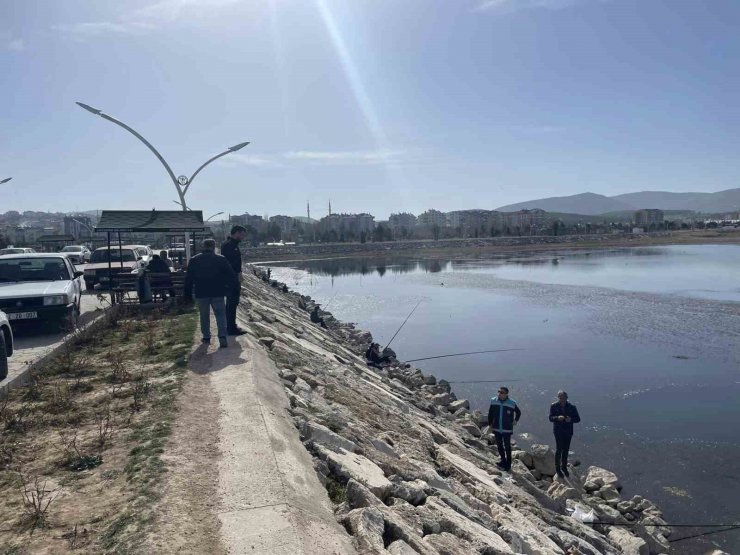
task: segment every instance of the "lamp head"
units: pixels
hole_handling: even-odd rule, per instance
[[[235,152],[245,147],[251,143],[249,142],[244,142],[228,148],[229,152]]]
[[[90,112],[96,115],[101,115],[102,111],[80,102],[76,102],[77,105]]]

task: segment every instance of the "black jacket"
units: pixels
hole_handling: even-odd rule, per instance
[[[150,260],[145,270],[150,273],[170,273],[170,269],[166,262],[158,256],[155,259],[154,255]]]
[[[184,295],[186,299],[193,298],[193,286],[195,290],[195,298],[224,297],[230,289],[238,285],[238,279],[227,259],[223,256],[208,251],[197,255],[191,259],[187,269]]]
[[[242,271],[242,264],[241,253],[239,247],[239,242],[230,237],[223,244],[221,247],[221,255],[226,258],[235,274],[239,275]]]
[[[521,417],[521,412],[515,400],[508,398],[504,401],[499,400],[497,396],[491,399],[491,403],[488,415],[488,423],[494,433],[513,434],[514,421],[518,422]]]
[[[559,401],[552,404],[550,408],[549,420],[553,423],[553,430],[556,435],[573,435],[573,424],[580,422],[580,417],[576,406],[568,402],[563,407]],[[564,416],[572,418],[570,422],[556,420],[558,416]]]

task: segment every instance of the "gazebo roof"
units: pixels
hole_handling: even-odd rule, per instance
[[[204,231],[206,227],[203,222],[202,211],[187,211],[171,210],[159,211],[155,210],[145,211],[104,210],[95,228],[95,232],[187,232]]]
[[[62,235],[64,234],[56,235],[52,235],[46,234],[48,235],[42,235],[37,238],[37,242],[42,243],[65,242],[71,242],[75,241],[75,237],[72,235]]]

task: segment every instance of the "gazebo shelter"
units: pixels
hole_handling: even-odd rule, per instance
[[[54,252],[70,244],[74,244],[75,240],[74,235],[65,235],[62,234],[58,235],[40,235],[36,241],[40,245],[43,252]]]
[[[108,249],[111,250],[111,235],[116,233],[119,251],[123,248],[121,233],[163,233],[184,235],[187,239],[190,234],[203,233],[208,227],[204,225],[202,211],[196,210],[187,211],[173,210],[158,211],[153,209],[149,211],[104,210],[94,230],[97,233],[106,233]],[[108,283],[112,293],[112,270],[111,257],[108,255]],[[123,268],[122,256],[119,256]]]

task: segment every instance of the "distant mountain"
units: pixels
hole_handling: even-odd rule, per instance
[[[511,212],[526,209],[539,208],[548,212],[558,212],[587,215],[595,215],[626,210],[632,210],[632,206],[619,200],[595,193],[584,193],[575,195],[560,197],[553,197],[523,202],[500,207],[497,211]]]
[[[734,211],[740,209],[740,188],[711,193],[676,193],[656,191],[649,191],[619,195],[610,197],[630,205],[635,208],[659,208],[665,210],[693,210],[698,212],[713,213],[717,212]]]
[[[657,191],[648,191],[618,195],[612,197],[591,193],[586,193],[569,196],[540,199],[503,206],[497,209],[504,212],[526,209],[539,208],[549,212],[559,212],[588,215],[598,215],[610,212],[632,211],[644,208],[658,208],[664,210],[685,210],[709,213],[719,213],[740,210],[740,188],[711,193],[676,193]]]

